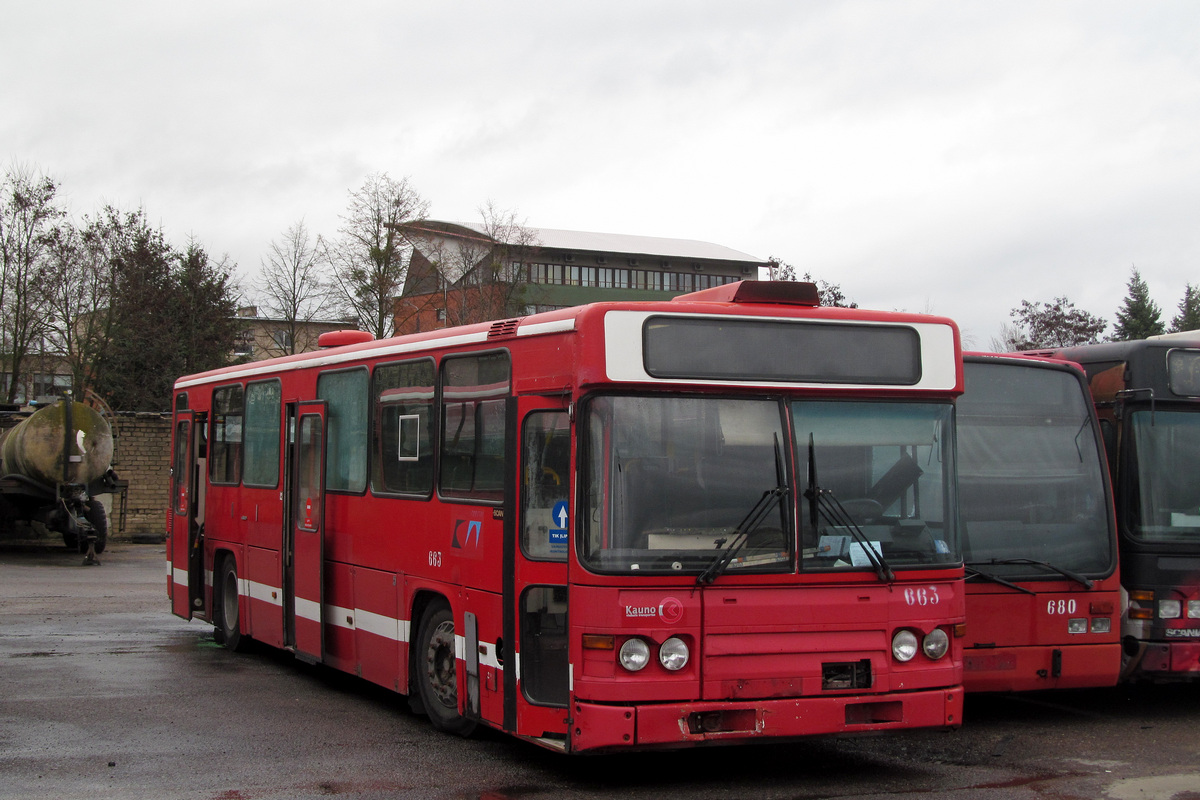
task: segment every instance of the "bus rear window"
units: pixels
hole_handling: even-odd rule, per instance
[[[797,322],[716,318],[650,317],[644,326],[644,359],[646,372],[655,378],[672,379],[756,380],[853,384],[915,385],[921,378],[920,339],[916,331],[906,326]]]

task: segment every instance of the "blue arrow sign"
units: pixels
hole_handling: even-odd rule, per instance
[[[552,520],[556,528],[565,530],[568,526],[569,518],[569,513],[568,502],[564,500],[556,503],[552,511]]]

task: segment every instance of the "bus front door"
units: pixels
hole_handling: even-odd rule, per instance
[[[513,628],[505,638],[516,643],[520,656],[505,672],[506,727],[521,735],[547,740],[562,736],[562,746],[566,746],[566,720],[569,701],[568,608],[567,566],[573,515],[571,483],[571,426],[567,409],[568,397],[519,397],[518,401],[517,490],[519,511],[512,535],[514,569],[506,572],[506,601],[514,611]]]
[[[314,663],[322,661],[324,656],[323,613],[324,508],[325,500],[326,418],[325,402],[290,403],[288,424],[289,436],[289,490],[284,567],[284,585],[285,642],[300,659]]]
[[[171,541],[170,545],[172,613],[188,619],[195,613],[203,614],[205,606],[205,576],[200,495],[199,488],[201,484],[199,434],[203,416],[192,411],[183,410],[176,412],[174,426],[174,450],[172,457]]]

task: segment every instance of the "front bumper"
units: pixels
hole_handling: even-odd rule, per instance
[[[682,747],[699,744],[726,743],[927,727],[940,728],[960,726],[962,717],[963,688],[954,688],[874,695],[788,698],[754,701],[619,705],[605,705],[576,701],[571,704],[570,747],[571,752]]]

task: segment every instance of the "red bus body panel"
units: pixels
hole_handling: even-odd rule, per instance
[[[1036,597],[987,584],[968,584],[966,589],[967,627],[964,655],[964,683],[968,691],[1007,692],[1110,686],[1117,682],[1121,666],[1119,631],[1120,591],[1113,578],[1107,588],[1085,591],[1065,584],[1052,589],[1041,583]],[[1067,620],[1071,617],[1091,619],[1097,615],[1109,619],[1112,627],[1105,633],[1070,634],[1067,630]]]
[[[505,501],[481,502],[442,496],[413,497],[364,491],[325,490],[310,525],[305,501],[287,508],[294,484],[288,427],[317,396],[318,373],[428,358],[440,369],[446,356],[504,350],[512,359],[510,426],[541,410],[575,411],[579,401],[595,388],[629,391],[606,378],[604,318],[614,304],[540,314],[498,334],[487,324],[337,348],[179,379],[177,407],[211,415],[213,389],[278,379],[284,408],[278,486],[215,485],[202,474],[205,583],[205,608],[188,610],[177,600],[189,585],[182,522],[171,520],[170,569],[175,613],[214,621],[213,570],[222,558],[233,558],[239,572],[241,633],[405,694],[414,691],[413,672],[425,654],[412,652],[425,610],[447,604],[454,623],[459,709],[474,721],[564,752],[594,751],[961,724],[964,596],[961,565],[901,571],[891,584],[865,569],[836,574],[725,574],[708,587],[680,578],[596,575],[583,568],[573,546],[561,562],[531,560],[514,543],[518,465],[509,463]],[[568,701],[557,704],[533,702],[521,678],[523,592],[537,586],[563,587],[570,598],[566,643]],[[652,305],[665,312],[941,325],[957,350],[958,330],[945,319],[852,310],[679,301]],[[613,651],[583,649],[583,634],[686,639],[693,657],[681,673],[670,673],[656,662],[639,674],[616,667]],[[943,388],[920,392],[903,387],[874,390],[777,386],[768,391],[789,396],[950,398],[962,388],[959,362]],[[891,658],[892,636],[902,627],[920,636],[940,627],[952,636],[950,653],[936,662],[921,654],[905,665]],[[763,388],[655,384],[635,388],[649,392],[765,392]],[[321,570],[289,572],[289,549],[309,565],[317,552]],[[859,685],[840,685],[843,674],[855,675]],[[571,470],[577,472],[572,418]]]
[[[1111,486],[1105,479],[1102,498],[1110,526],[1107,542],[1113,562],[1109,574],[1095,577],[1091,589],[1066,579],[1013,580],[1018,588],[985,581],[968,581],[965,586],[967,625],[964,641],[964,686],[968,692],[1011,692],[1111,686],[1118,682],[1122,666],[1120,619],[1122,602],[1116,552],[1117,546]],[[1087,408],[1091,403],[1078,365],[1054,363],[1024,354],[1006,355],[967,353],[968,362],[1021,366],[1034,370],[1050,368],[1071,373],[1080,383],[1079,396]],[[1079,448],[1078,439],[1070,445],[1070,457],[1094,459],[1106,479],[1108,470],[1100,454]],[[1018,558],[1035,556],[1014,543],[1005,556]],[[1083,620],[1084,632],[1069,632],[1069,620]],[[1096,620],[1106,621],[1107,629],[1095,630]]]

